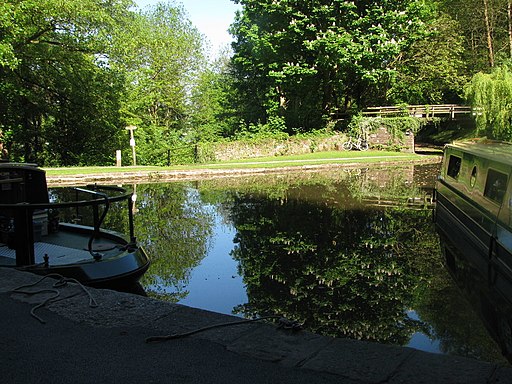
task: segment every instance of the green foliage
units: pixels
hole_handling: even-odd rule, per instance
[[[426,123],[426,120],[408,116],[402,117],[381,118],[375,117],[363,117],[362,115],[358,115],[351,119],[349,126],[349,132],[354,136],[365,135],[376,132],[380,128],[385,128],[392,137],[402,139],[408,130],[409,131],[415,134],[419,131],[422,125]]]
[[[308,2],[293,0],[234,0],[243,6],[230,30],[235,38],[233,58],[228,51],[214,63],[207,63],[203,54],[203,38],[188,19],[183,6],[173,0],[138,10],[130,0],[11,0],[0,3],[0,130],[4,134],[1,143],[9,152],[11,160],[36,162],[42,165],[104,165],[113,163],[115,150],[122,149],[131,158],[125,125],[136,125],[137,154],[140,164],[161,164],[196,161],[200,158],[211,158],[211,150],[203,157],[198,143],[234,138],[242,140],[281,139],[336,125],[334,115],[351,115],[370,105],[460,102],[464,84],[475,72],[488,70],[487,34],[481,0],[327,1]],[[507,94],[504,77],[500,86],[485,90],[484,83],[497,82],[497,73],[476,75],[466,93],[476,104],[489,104],[478,118],[479,134],[510,140]],[[510,58],[507,10],[508,0],[489,1],[491,36],[497,63],[506,63]],[[400,136],[399,122],[389,121],[389,129]],[[489,96],[477,101],[477,94]],[[493,104],[492,97],[502,100]]]
[[[129,150],[125,127],[129,124],[138,126],[136,137],[141,163],[149,164],[177,142],[187,142],[186,122],[188,118],[187,97],[201,61],[201,37],[186,18],[183,8],[171,4],[159,4],[142,12],[133,9],[131,0],[108,1],[100,0],[16,0],[0,5],[0,97],[3,101],[0,106],[0,130],[9,135],[5,142],[12,160],[31,161],[41,164],[64,165],[95,165],[113,164],[116,149]]]
[[[457,24],[457,30],[456,35],[462,37],[463,47],[462,59],[466,68],[466,76],[469,77],[480,71],[487,71],[490,66],[489,48],[488,45],[490,36],[494,54],[494,62],[499,64],[510,59],[511,55],[510,48],[510,37],[508,33],[509,25],[508,7],[509,5],[509,0],[495,0],[487,1],[487,8],[489,27],[491,33],[489,37],[488,33],[484,11],[484,7],[485,3],[481,0],[443,0],[439,2],[442,10],[454,20]]]
[[[0,130],[10,133],[10,140],[6,142],[12,160],[31,161],[45,164],[78,165],[111,163],[115,148],[119,145],[120,105],[124,80],[122,75],[108,67],[102,57],[108,44],[110,32],[117,21],[127,16],[130,1],[119,1],[108,7],[100,0],[68,0],[64,1],[38,0],[17,0],[1,6],[7,12],[0,19],[0,29],[8,32],[0,35],[0,97],[3,101],[0,106]]]
[[[401,52],[424,34],[424,22],[430,11],[423,1],[361,1],[351,2],[341,1],[299,2],[291,0],[277,2],[268,0],[240,0],[244,8],[231,29],[235,37],[233,64],[237,81],[237,86],[243,101],[240,107],[246,121],[256,123],[277,115],[284,117],[289,131],[293,128],[307,130],[324,126],[326,116],[339,107],[349,110],[353,106],[361,107],[374,100],[393,77],[396,71],[394,63]]]
[[[194,159],[196,163],[212,163],[216,161],[215,152],[215,147],[209,142],[201,142],[203,143],[198,143],[195,147],[195,154],[194,152],[195,157]]]
[[[466,88],[466,96],[475,109],[478,134],[485,136],[491,139],[505,140],[512,141],[512,66],[505,65],[500,67],[496,67],[491,73],[484,73],[480,72],[476,74]]]
[[[16,6],[14,3],[3,1],[5,2],[0,3],[0,29],[2,32],[2,37],[0,40],[0,67],[4,67],[15,68],[19,63],[14,51],[13,42],[15,41],[16,35],[20,32],[19,28],[16,24]]]
[[[235,140],[256,140],[275,139],[279,140],[286,139],[290,136],[286,132],[286,125],[284,118],[276,116],[271,116],[266,124],[251,124],[253,123],[245,124],[240,124],[241,128],[234,137]]]
[[[110,58],[114,67],[126,74],[126,97],[122,106],[122,111],[125,121],[138,127],[135,132],[140,162],[145,165],[153,164],[162,165],[161,159],[167,159],[167,152],[176,146],[180,147],[196,140],[196,135],[186,126],[189,118],[188,93],[203,62],[201,36],[188,20],[182,6],[160,3],[131,16],[131,21],[117,29],[114,38],[114,46]]]
[[[411,104],[430,104],[459,103],[463,92],[463,86],[467,80],[463,58],[464,49],[463,42],[463,37],[459,32],[459,24],[444,13],[433,13],[428,25],[428,33],[424,36],[411,44],[399,57],[397,61],[397,71],[395,79],[388,91],[386,97],[389,103],[394,104],[406,103]]]
[[[190,134],[194,136],[197,142],[211,141],[231,136],[238,124],[237,118],[237,114],[233,106],[233,101],[236,97],[232,83],[233,79],[229,72],[229,60],[228,52],[224,52],[222,56],[202,70],[199,74],[196,85],[193,89],[190,101],[190,110],[191,116],[187,130]]]

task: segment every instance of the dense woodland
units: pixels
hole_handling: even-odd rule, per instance
[[[128,125],[136,125],[137,155],[139,164],[163,164],[170,150],[218,140],[238,140],[250,137],[284,136],[346,128],[351,119],[369,106],[388,105],[457,103],[472,105],[477,112],[474,136],[512,140],[512,0],[310,0],[232,0],[243,5],[230,29],[235,42],[213,61],[208,59],[206,40],[191,23],[182,4],[172,1],[139,10],[131,0],[1,0],[0,5],[0,148],[10,160],[36,162],[44,166],[112,164],[116,149],[129,150]]]

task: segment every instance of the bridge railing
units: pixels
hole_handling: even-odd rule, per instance
[[[441,104],[437,105],[418,105],[396,106],[388,106],[368,107],[362,114],[366,116],[382,117],[403,116],[407,116],[424,118],[443,117],[447,116],[454,119],[459,115],[467,115],[473,113],[472,107],[463,105],[451,104]]]

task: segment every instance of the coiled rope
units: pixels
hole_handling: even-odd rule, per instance
[[[47,298],[32,308],[30,312],[31,316],[43,324],[47,322],[35,313],[36,310],[43,307],[49,303],[59,301],[57,300],[60,296],[62,292],[57,289],[67,286],[69,282],[76,283],[89,298],[89,307],[94,308],[98,306],[97,302],[87,288],[84,286],[77,280],[73,278],[68,278],[56,273],[52,273],[44,276],[36,282],[17,287],[10,292],[29,295],[33,295],[45,293],[53,293],[54,295]],[[38,290],[24,290],[27,288],[34,287],[47,278],[57,278],[58,280],[53,284],[51,289],[47,288]],[[65,298],[70,298],[76,296],[76,294]]]

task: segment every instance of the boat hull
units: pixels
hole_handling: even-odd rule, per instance
[[[445,243],[458,250],[475,269],[480,271],[488,281],[501,296],[512,303],[512,254],[511,250],[512,236],[508,227],[497,221],[484,209],[469,199],[464,198],[458,192],[442,182],[438,182],[436,194],[436,228]],[[447,265],[453,270],[452,262],[447,259]]]
[[[511,146],[507,144],[487,142],[469,143],[446,145],[443,164],[436,186],[435,225],[440,238],[440,244],[447,268],[454,279],[469,298],[490,332],[501,348],[504,355],[512,362],[512,183],[512,167]]]
[[[145,252],[142,248],[138,248],[135,252],[127,252],[115,258],[104,259],[97,261],[91,259],[91,261],[68,265],[58,265],[48,266],[40,265],[20,267],[18,269],[42,275],[57,274],[68,278],[75,279],[81,283],[90,286],[101,288],[116,288],[137,283],[142,275],[146,272],[150,265],[150,261]]]

